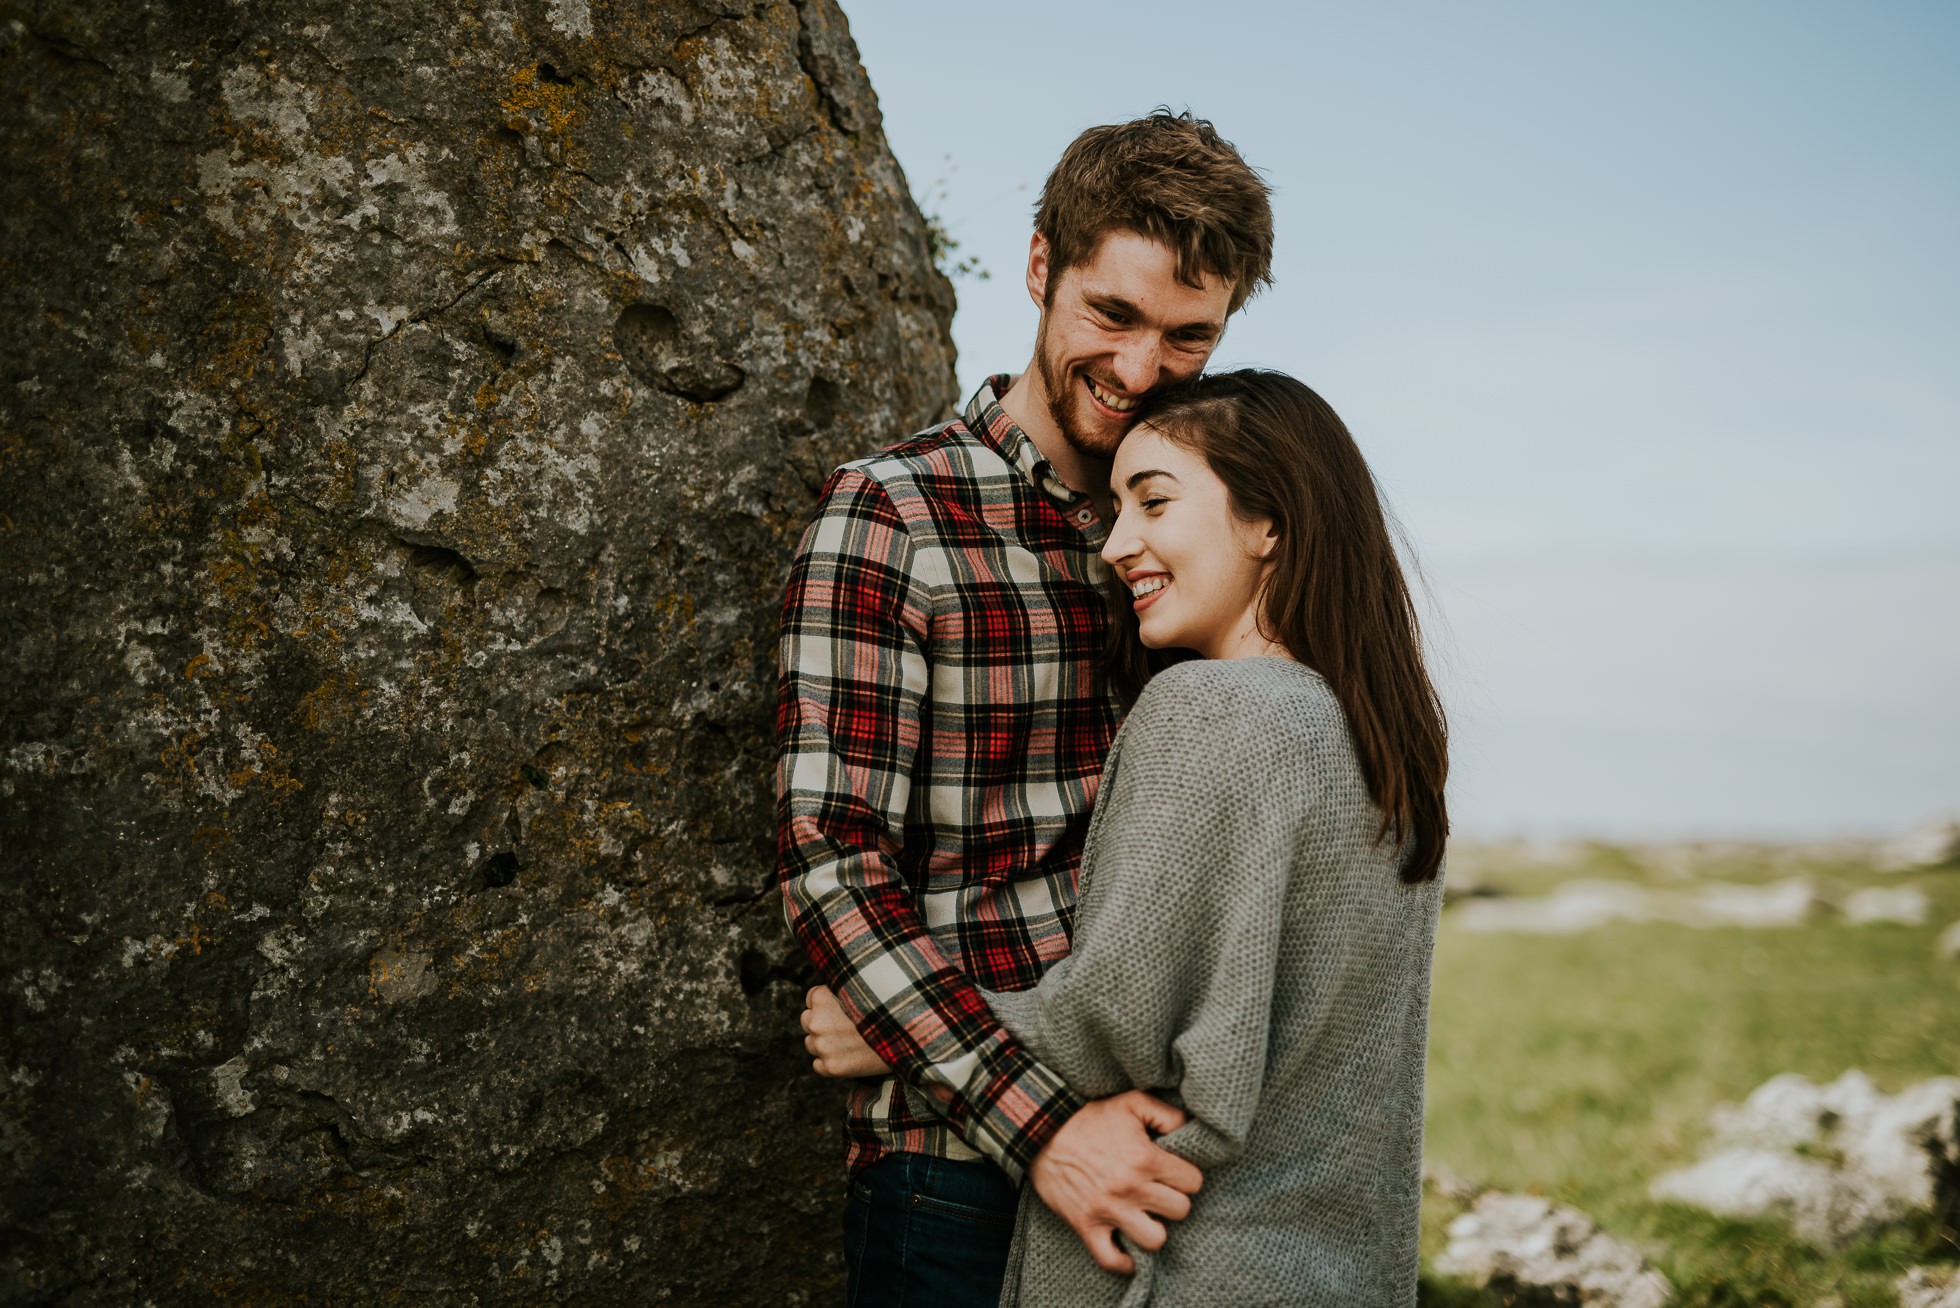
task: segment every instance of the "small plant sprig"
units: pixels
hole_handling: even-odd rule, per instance
[[[938,210],[939,204],[948,198],[951,175],[958,167],[950,155],[945,156],[942,174],[927,185],[923,194],[915,194],[914,199],[925,221],[928,252],[936,267],[949,278],[972,276],[978,280],[990,280],[991,274],[977,255],[964,258],[954,258],[961,244],[953,235]]]

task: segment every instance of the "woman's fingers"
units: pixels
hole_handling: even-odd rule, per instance
[[[822,986],[808,990],[800,1022],[807,1034],[804,1041],[806,1051],[813,1055],[813,1068],[820,1075],[835,1078],[854,1078],[887,1074],[892,1069],[867,1044],[833,992]]]

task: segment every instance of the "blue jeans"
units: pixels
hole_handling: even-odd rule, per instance
[[[1019,1197],[1016,1187],[990,1162],[954,1161],[921,1155],[893,1154],[861,1169],[852,1176],[844,1220],[849,1308],[995,1308],[999,1300]]]

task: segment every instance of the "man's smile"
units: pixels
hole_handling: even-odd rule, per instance
[[[1099,386],[1096,381],[1085,374],[1084,379],[1096,400],[1105,407],[1119,414],[1133,411],[1140,404],[1140,397],[1125,397],[1116,395]]]

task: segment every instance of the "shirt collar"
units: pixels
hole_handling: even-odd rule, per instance
[[[1011,386],[1013,374],[996,374],[985,379],[968,402],[964,414],[965,425],[978,437],[996,451],[1029,482],[1051,499],[1072,509],[1091,504],[1088,496],[1071,488],[1061,480],[1033,440],[1000,405],[1000,398]]]

